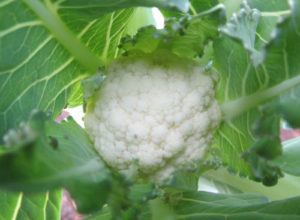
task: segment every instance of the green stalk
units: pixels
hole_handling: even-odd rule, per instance
[[[221,104],[221,109],[223,113],[223,117],[225,120],[229,120],[243,113],[248,111],[253,108],[277,96],[278,96],[289,89],[290,89],[298,85],[300,85],[300,75],[297,76],[284,81],[279,84],[262,91],[257,92],[248,96],[242,97],[238,99],[224,103]]]
[[[45,1],[46,5],[40,1],[36,0],[23,0],[37,15],[41,19],[45,26],[66,49],[74,56],[76,60],[86,68],[90,73],[94,73],[97,71],[98,67],[104,64],[104,62],[95,56],[88,48],[84,46],[81,42],[66,26],[61,20],[57,14],[55,8],[50,1]]]
[[[225,168],[222,168],[217,170],[211,170],[205,173],[202,177],[207,178],[205,179],[216,181],[222,184],[230,186],[239,190],[246,193],[253,193],[263,195],[267,197],[272,200],[279,200],[286,199],[291,197],[300,196],[300,177],[297,177],[285,174],[284,178],[279,179],[278,184],[272,187],[267,187],[262,184],[248,179],[244,177],[240,177],[237,175],[233,175],[228,172]]]

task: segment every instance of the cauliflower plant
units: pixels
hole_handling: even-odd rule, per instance
[[[214,97],[214,80],[200,67],[196,63],[178,58],[173,55],[161,56],[150,55],[141,57],[117,59],[107,68],[107,77],[95,95],[93,104],[89,106],[85,118],[85,126],[96,148],[104,160],[112,167],[120,171],[127,170],[134,162],[138,168],[140,173],[155,181],[160,182],[171,175],[175,169],[189,164],[203,157],[213,138],[214,133],[221,120],[221,113],[217,102]]]

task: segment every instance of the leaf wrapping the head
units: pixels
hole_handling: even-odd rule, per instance
[[[0,155],[0,187],[13,190],[21,190],[30,192],[47,190],[52,188],[63,187],[70,191],[71,195],[76,201],[79,211],[84,212],[89,212],[97,210],[105,203],[111,190],[111,185],[112,177],[110,171],[106,166],[94,149],[85,132],[72,118],[68,117],[68,122],[64,121],[60,124],[53,121],[42,112],[34,112],[26,125],[37,134],[36,139],[30,143],[25,142],[13,151],[8,150]]]

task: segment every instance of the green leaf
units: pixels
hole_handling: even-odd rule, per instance
[[[295,94],[293,92],[294,89],[297,90],[296,86],[293,90],[288,92],[282,95],[279,101],[267,104],[263,108],[263,113],[261,117],[254,125],[254,132],[258,139],[254,143],[247,151],[242,154],[242,156],[251,166],[252,171],[255,180],[261,181],[266,185],[274,185],[277,181],[278,178],[283,176],[283,175],[277,163],[274,164],[272,160],[273,160],[277,158],[282,155],[282,147],[280,142],[279,133],[279,122],[280,116],[284,118],[293,127],[300,127],[300,118],[299,114],[300,106],[299,97]],[[294,163],[291,160],[290,163]]]
[[[264,196],[252,194],[233,194],[235,195],[218,194],[203,192],[184,192],[177,196],[177,200],[175,195],[173,208],[176,212],[177,218],[186,219],[214,219],[218,220],[225,219],[231,220],[232,219],[247,219],[251,220],[262,219],[299,219],[300,213],[299,207],[300,197],[291,198],[289,199],[271,202]]]
[[[299,101],[300,95],[300,86],[298,86],[283,95],[280,101],[274,105],[274,109],[277,113],[281,115],[283,119],[287,121],[291,127],[296,128],[300,128],[300,113],[299,115],[300,107],[300,99]]]
[[[294,2],[292,11],[290,16],[277,25],[274,36],[266,47],[266,56],[264,62],[256,68],[251,63],[250,56],[250,52],[246,50],[241,43],[224,35],[219,40],[214,42],[215,61],[215,65],[220,73],[220,80],[218,86],[217,98],[221,103],[226,121],[222,124],[216,135],[217,141],[215,146],[226,165],[241,174],[253,177],[248,165],[240,158],[240,154],[248,149],[257,139],[252,131],[254,122],[261,116],[258,106],[280,95],[282,95],[279,99],[284,100],[293,94],[298,94],[298,90],[296,86],[300,84],[299,70],[300,68],[297,58],[299,56],[300,46],[298,39],[297,28],[300,22],[297,16],[299,13],[299,7],[298,3]],[[269,10],[276,14],[277,10],[285,10],[285,4],[282,9],[278,9],[278,5],[268,4]],[[293,93],[283,94],[284,92],[294,87]],[[262,11],[259,13],[263,14],[266,12]]]
[[[271,105],[271,107],[267,105],[261,111],[262,115],[254,124],[253,131],[257,139],[250,147],[247,151],[242,154],[241,157],[250,164],[254,180],[262,182],[267,186],[272,186],[277,184],[278,178],[282,177],[283,175],[279,167],[276,166],[270,162],[282,154],[282,149],[279,136],[280,131],[279,129],[280,123],[279,116],[273,110]]]
[[[227,35],[240,40],[242,41],[245,48],[251,52],[251,58],[255,66],[256,66],[260,63],[263,58],[263,52],[261,51],[256,50],[255,46],[256,34],[256,30],[259,22],[260,16],[260,12],[256,9],[252,9],[244,2],[243,6],[239,13],[229,20],[229,21],[224,28],[223,26],[220,30]]]
[[[290,14],[289,6],[287,3],[287,1],[277,0],[271,2],[267,0],[258,1],[256,0],[248,0],[243,2],[241,10],[230,19],[226,26],[222,27],[220,31],[233,38],[241,41],[246,49],[250,51],[251,55],[251,59],[255,67],[257,66],[262,62],[265,57],[265,53],[264,48],[266,44],[270,41],[272,32],[275,27],[279,17]],[[262,12],[258,11],[261,10]]]
[[[164,29],[157,30],[154,26],[145,27],[140,29],[136,35],[132,38],[128,36],[122,39],[120,47],[125,51],[125,55],[137,53],[151,53],[155,51],[164,49],[172,52],[178,56],[191,59],[198,56],[202,56],[205,45],[211,40],[217,37],[218,33],[218,26],[223,23],[225,14],[223,5],[216,5],[216,6],[193,16],[186,15],[179,18],[174,17],[166,20]]]
[[[59,220],[60,218],[61,206],[62,190],[55,190],[57,191],[52,191],[44,193],[35,194],[23,193],[16,193],[4,191],[0,191],[0,220],[14,219],[19,220],[44,219],[48,219]]]
[[[275,0],[270,1],[268,0],[248,0],[247,2],[248,4],[253,10],[256,9],[260,10],[260,16],[258,25],[255,32],[256,36],[255,43],[254,47],[259,51],[263,50],[266,44],[269,43],[272,38],[272,33],[278,22],[281,18],[290,14],[290,6],[288,2],[289,1]]]
[[[190,0],[190,14],[191,14],[195,15],[207,10],[208,10],[218,5],[219,1],[217,0],[204,0],[200,1],[196,0]]]
[[[172,49],[173,53],[179,55],[183,55],[189,58],[192,58],[197,56],[201,57],[203,54],[204,47],[208,42],[208,41],[213,39],[218,36],[218,26],[224,23],[225,19],[225,11],[223,5],[217,5],[213,7],[194,16],[193,18],[189,23],[183,36],[179,36],[175,38],[173,44]]]
[[[300,184],[299,186],[300,177],[290,176],[292,175],[285,174],[284,177],[279,179],[277,185],[270,187],[264,185],[260,183],[253,181],[246,177],[242,177],[238,175],[234,175],[231,171],[230,173],[226,168],[219,168],[221,169],[207,171],[202,177],[209,181],[215,182],[219,185],[227,186],[237,191],[247,193],[251,193],[263,195],[267,197],[272,200],[283,200],[291,197],[300,196]],[[217,186],[217,189],[221,188]],[[222,193],[228,193],[226,191]],[[232,194],[230,190],[229,194]]]
[[[189,191],[196,191],[198,190],[198,186],[199,178],[202,174],[209,170],[213,169],[217,169],[221,164],[220,163],[222,162],[218,161],[218,158],[214,158],[211,160],[208,159],[204,162],[200,161],[192,167],[188,168],[183,168],[179,169],[174,172],[172,177],[165,181],[163,185],[161,186],[164,188],[171,188],[176,190]]]
[[[299,137],[297,138],[296,138],[283,142],[283,155],[275,160],[274,163],[279,166],[285,172],[292,175],[299,176],[300,176],[300,159],[299,161],[300,155],[300,137]]]
[[[155,7],[162,8],[168,10],[175,10],[183,12],[187,12],[189,8],[189,0],[145,0],[141,2],[140,1],[124,0],[126,1],[118,0],[89,0],[88,2],[84,0],[78,0],[74,2],[73,0],[66,0],[61,3],[59,7],[61,11],[65,10],[64,13],[68,12],[72,12],[77,11],[81,11],[81,13],[90,13],[91,16],[98,16],[105,13],[119,9],[126,8],[141,6],[144,7]]]
[[[214,7],[219,4],[218,0],[200,0],[202,1],[194,0],[190,0],[189,3],[189,9],[188,14],[190,15],[194,15],[194,16],[204,11],[206,11]],[[161,10],[161,11],[165,18],[175,17],[179,18],[185,15],[184,13],[180,12],[171,11]]]
[[[54,112],[55,118],[66,103],[71,86],[85,77],[86,70],[76,61],[59,41],[48,30],[40,18],[35,15],[26,4],[21,1],[5,1],[1,3],[0,11],[1,17],[0,33],[1,31],[0,40],[1,47],[0,56],[0,97],[1,101],[0,106],[0,133],[1,139],[7,129],[15,127],[22,120],[26,119],[33,108],[37,108]],[[4,19],[11,16],[15,16],[15,19]],[[85,55],[85,50],[81,53]]]
[[[62,187],[66,188],[75,200],[80,212],[88,212],[98,210],[106,201],[111,188],[111,175],[108,169],[95,151],[85,132],[72,118],[68,118],[68,122],[64,121],[60,124],[48,119],[41,111],[33,114],[28,123],[32,131],[36,133],[36,140],[30,142],[25,142],[13,151],[9,151],[0,156],[0,187],[21,191],[32,192],[45,190],[53,188]],[[14,140],[13,136],[8,139]]]
[[[73,108],[79,106],[83,104],[83,94],[81,82],[77,82],[71,89],[70,95],[68,99],[68,107]]]
[[[144,53],[152,53],[158,46],[160,42],[160,39],[154,37],[153,34],[156,29],[155,27],[151,25],[152,26],[148,26],[140,28],[137,33],[133,38],[132,36],[128,35],[121,39],[121,41],[119,47],[120,48],[126,52],[122,55],[128,55],[128,51],[130,53],[140,53],[140,51]]]

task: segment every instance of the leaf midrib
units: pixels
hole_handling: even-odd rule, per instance
[[[226,102],[221,104],[221,108],[223,113],[223,117],[225,120],[229,120],[265,102],[269,100],[294,87],[300,85],[300,75],[299,75],[292,78],[284,80],[284,81],[274,86],[269,88],[262,91],[259,91],[248,96],[245,96],[232,101]]]
[[[99,66],[103,65],[103,61],[99,58],[94,55],[89,49],[82,44],[80,40],[76,38],[74,34],[69,30],[59,17],[53,7],[51,9],[52,3],[48,2],[47,7],[39,1],[33,0],[22,0],[42,21],[45,26],[55,37],[70,53],[73,57],[91,73],[95,73]]]

